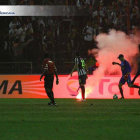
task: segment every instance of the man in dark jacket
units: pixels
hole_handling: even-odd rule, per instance
[[[54,100],[54,94],[52,89],[53,87],[54,75],[55,73],[56,79],[56,83],[58,86],[59,82],[58,76],[57,74],[57,70],[54,62],[49,58],[48,54],[46,54],[44,58],[42,66],[43,70],[43,72],[40,78],[40,82],[43,76],[45,77],[44,80],[44,84],[45,90],[48,96],[51,101],[51,102],[47,104],[49,105],[56,105],[56,102]]]

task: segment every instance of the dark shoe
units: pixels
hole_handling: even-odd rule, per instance
[[[54,104],[51,102],[47,104],[50,106],[52,106]]]
[[[119,98],[122,99],[124,99],[124,97]]]
[[[53,105],[56,106],[57,106],[56,102],[54,102]]]

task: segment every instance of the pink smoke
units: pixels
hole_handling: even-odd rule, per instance
[[[135,56],[138,52],[138,44],[132,40],[129,36],[124,33],[120,31],[113,30],[109,30],[111,31],[107,34],[103,33],[104,34],[99,34],[96,38],[98,50],[98,54],[96,49],[93,53],[94,55],[96,51],[96,58],[100,65],[99,65],[98,69],[94,72],[93,76],[87,80],[87,88],[91,88],[93,89],[96,84],[98,84],[101,79],[102,78],[106,75],[115,74],[121,74],[121,70],[119,66],[113,65],[112,64],[113,61],[117,62],[121,63],[120,62],[117,58],[119,54],[123,54],[126,60],[128,60],[131,65],[132,65]],[[88,92],[87,94],[89,94]]]

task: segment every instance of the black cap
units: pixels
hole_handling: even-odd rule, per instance
[[[123,54],[119,54],[118,58],[121,58],[125,56]]]

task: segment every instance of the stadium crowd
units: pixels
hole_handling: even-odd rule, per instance
[[[65,73],[69,73],[70,68],[72,65],[72,61],[74,57],[76,50],[79,50],[81,54],[93,63],[88,65],[94,65],[96,61],[93,57],[93,61],[91,61],[91,56],[87,56],[87,50],[97,46],[95,40],[94,42],[94,37],[103,32],[107,32],[111,29],[121,30],[127,33],[127,34],[131,34],[134,28],[139,27],[140,23],[140,12],[138,2],[137,0],[112,0],[112,2],[108,2],[107,0],[78,0],[73,3],[73,0],[69,1],[64,0],[59,3],[58,0],[13,0],[9,0],[9,4],[15,5],[16,4],[51,4],[55,5],[57,4],[76,5],[79,11],[86,10],[87,15],[82,17],[7,17],[9,22],[9,33],[1,37],[1,53],[2,61],[29,61],[33,62],[34,66],[33,73],[40,73],[40,67],[43,56],[46,52],[49,52],[55,61],[58,68],[59,72]],[[63,67],[65,64],[65,70]]]

